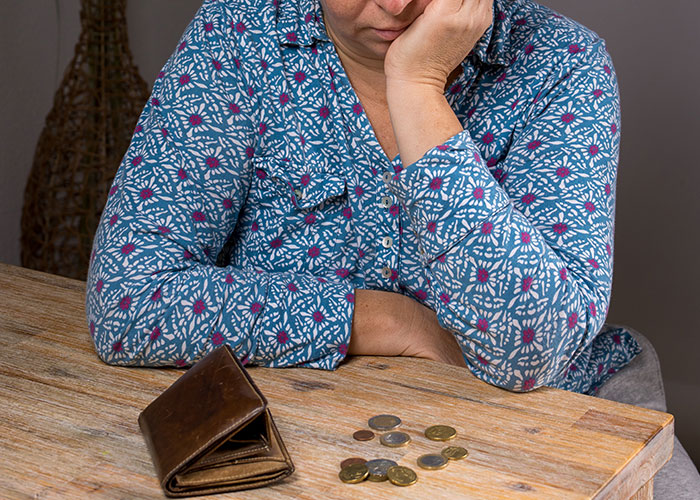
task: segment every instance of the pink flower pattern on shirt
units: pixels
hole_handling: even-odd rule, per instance
[[[584,392],[591,391],[632,359],[640,349],[626,330],[604,325],[611,292],[616,171],[619,151],[619,104],[616,77],[603,41],[594,32],[529,0],[494,0],[494,22],[462,65],[463,72],[444,94],[465,129],[410,166],[385,156],[325,30],[318,0],[206,0],[158,77],[110,191],[96,236],[88,281],[87,316],[98,354],[108,363],[144,366],[186,366],[226,342],[249,364],[334,369],[347,355],[356,287],[405,293],[436,311],[441,324],[455,334],[472,373],[489,383],[520,391],[548,385]]]

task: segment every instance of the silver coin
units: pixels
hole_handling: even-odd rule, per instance
[[[368,420],[368,424],[370,428],[381,431],[386,431],[394,429],[401,424],[401,419],[397,416],[385,414],[381,414],[373,417]]]
[[[447,466],[448,460],[447,458],[439,454],[426,454],[421,456],[417,459],[417,463],[421,468],[432,470],[441,469]]]
[[[387,472],[390,467],[398,465],[395,461],[387,459],[376,459],[366,462],[365,465],[369,469],[369,474],[368,478],[370,481],[377,482],[385,481],[387,478]]]
[[[393,431],[381,435],[380,440],[381,444],[391,447],[401,447],[407,445],[411,440],[410,436],[404,432],[398,431]]]

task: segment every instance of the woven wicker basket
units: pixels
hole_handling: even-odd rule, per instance
[[[21,226],[22,266],[84,280],[87,273],[92,241],[110,186],[119,163],[129,144],[135,123],[148,95],[147,85],[139,75],[129,50],[125,16],[126,0],[81,0],[81,32],[74,56],[66,71],[39,139],[25,192]]]

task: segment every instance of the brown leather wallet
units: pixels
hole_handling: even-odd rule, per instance
[[[209,354],[193,366],[141,412],[138,419],[164,492],[167,496],[179,497],[218,493],[261,487],[281,480],[294,471],[294,466],[267,407],[267,402],[229,346],[222,346]]]

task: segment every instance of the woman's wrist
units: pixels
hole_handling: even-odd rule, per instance
[[[428,151],[464,130],[461,123],[450,106],[443,93],[444,81],[432,83],[428,82],[419,83],[396,80],[387,81],[387,99],[392,126],[403,165],[408,166],[419,160]]]
[[[351,337],[347,354],[367,355],[399,356],[405,351],[412,341],[408,325],[418,320],[418,312],[412,306],[412,299],[398,293],[376,290],[356,289]]]
[[[459,366],[465,366],[461,349],[453,335],[441,327],[434,311],[411,298],[398,293],[375,290],[355,289],[355,305],[351,337],[348,352],[351,355],[409,356],[425,358]]]

